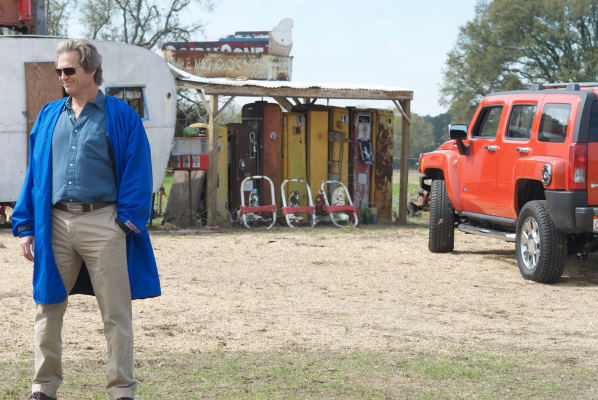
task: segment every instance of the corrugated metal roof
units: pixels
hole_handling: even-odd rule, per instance
[[[324,83],[306,82],[284,81],[248,80],[225,78],[206,78],[193,75],[179,69],[169,64],[170,67],[177,80],[185,81],[203,84],[234,86],[240,87],[247,86],[251,86],[267,88],[313,89],[340,90],[368,90],[386,92],[411,92],[414,90],[399,87],[380,85],[373,85],[354,83],[336,83],[330,82]]]

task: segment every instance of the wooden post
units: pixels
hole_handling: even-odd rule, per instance
[[[217,207],[218,201],[225,201],[225,199],[218,199],[217,193],[218,179],[217,159],[218,157],[217,145],[218,131],[218,95],[210,95],[208,115],[208,134],[209,156],[209,164],[206,188],[207,188],[206,198],[207,214],[207,225],[215,225],[223,222],[224,217],[219,215],[217,211]]]
[[[400,178],[399,202],[398,225],[404,225],[407,223],[407,200],[409,157],[410,117],[411,119],[410,108],[410,100],[402,100],[400,103],[405,115],[402,119],[401,140]]]

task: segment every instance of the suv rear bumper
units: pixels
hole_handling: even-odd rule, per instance
[[[587,206],[587,191],[554,191],[546,190],[545,194],[551,217],[556,227],[560,230],[567,233],[574,233],[593,232],[593,223],[594,215],[598,215],[598,207]]]

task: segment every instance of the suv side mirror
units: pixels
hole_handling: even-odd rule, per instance
[[[455,139],[460,155],[469,155],[469,149],[470,149],[469,145],[465,145],[463,142],[467,137],[468,129],[467,125],[463,124],[450,124],[449,127],[449,135],[450,139]]]
[[[449,133],[450,139],[463,140],[467,138],[468,129],[467,125],[463,124],[452,124],[450,125],[449,126]]]

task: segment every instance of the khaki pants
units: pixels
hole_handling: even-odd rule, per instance
[[[58,269],[68,293],[73,287],[81,267],[82,261],[86,263],[104,324],[104,332],[107,342],[108,361],[106,370],[107,378],[107,390],[112,399],[123,397],[135,398],[136,382],[133,377],[133,339],[131,298],[126,258],[126,242],[124,233],[115,222],[116,213],[115,206],[109,206],[89,213],[73,214],[52,208],[52,248]],[[56,392],[62,380],[61,354],[62,350],[61,332],[63,324],[63,318],[68,302],[68,297],[63,303],[48,305],[36,304],[35,323],[35,374],[32,387],[33,392],[40,391],[49,396],[56,397]]]

